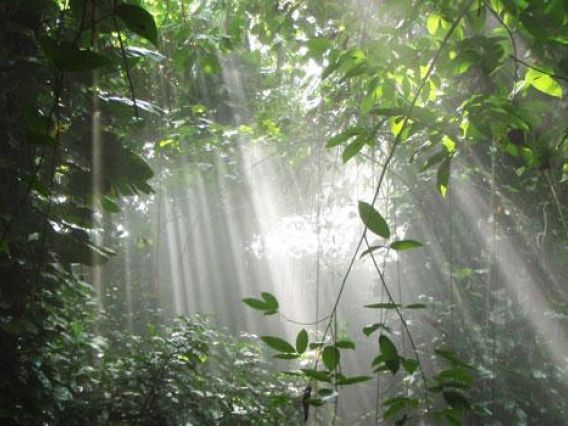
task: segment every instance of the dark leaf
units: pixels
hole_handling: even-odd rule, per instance
[[[379,212],[375,208],[369,204],[363,201],[359,201],[358,208],[360,216],[363,222],[368,228],[370,230],[377,235],[387,239],[390,237],[390,231],[388,226],[386,222]]]
[[[338,363],[340,358],[340,354],[339,350],[335,347],[331,346],[326,346],[323,351],[322,355],[322,359],[324,364],[328,370],[334,370]]]
[[[335,342],[335,346],[338,348],[345,349],[355,349],[355,343],[352,341],[348,339],[341,339]]]
[[[331,378],[328,372],[324,371],[320,371],[311,369],[302,369],[301,371],[303,372],[305,376],[314,379],[318,381],[329,382],[331,382]]]
[[[469,400],[466,396],[459,392],[455,391],[444,391],[443,394],[444,400],[453,408],[458,410],[462,410],[466,411],[470,409],[471,405]]]
[[[364,257],[364,256],[373,252],[377,250],[382,248],[386,248],[388,246],[382,245],[378,245],[376,246],[372,246],[370,247],[366,250],[361,253],[360,258]]]
[[[304,353],[306,351],[308,344],[308,334],[306,330],[302,329],[298,334],[296,338],[296,351],[300,354]]]
[[[127,4],[117,5],[115,9],[115,13],[123,22],[128,29],[149,41],[157,47],[157,40],[158,36],[157,29],[153,16],[147,11],[145,9],[135,5]]]
[[[275,296],[270,293],[266,292],[261,292],[261,296],[264,300],[266,302],[266,306],[271,310],[276,310],[279,308],[279,304]]]
[[[417,369],[419,365],[418,361],[414,359],[408,358],[402,360],[402,364],[404,369],[410,374],[414,373]]]
[[[412,303],[414,304],[409,304],[404,306],[405,309],[425,309],[426,307],[426,305],[421,303]]]
[[[373,377],[365,376],[354,376],[350,377],[342,377],[336,381],[336,384],[341,386],[346,385],[350,385],[360,383],[371,380],[372,378]]]
[[[381,354],[384,358],[384,361],[389,370],[394,374],[399,370],[400,364],[400,358],[396,348],[392,341],[385,335],[381,335],[379,338],[379,345]]]
[[[252,308],[258,310],[267,310],[268,308],[265,301],[259,299],[251,298],[242,299],[243,302]]]
[[[295,348],[286,341],[278,337],[272,336],[261,336],[261,340],[267,344],[271,348],[279,352],[288,353],[296,353]]]
[[[399,308],[403,305],[387,302],[379,302],[381,303],[377,303],[366,305],[364,305],[365,308],[382,309],[394,309]]]

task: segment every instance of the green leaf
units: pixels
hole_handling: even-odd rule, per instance
[[[436,379],[440,385],[444,386],[467,387],[473,383],[474,379],[470,371],[472,371],[466,367],[460,366],[454,366],[454,367],[441,371],[436,377]]]
[[[352,158],[359,153],[364,146],[366,142],[365,139],[361,138],[357,138],[347,146],[344,150],[342,154],[342,160],[344,164],[346,163]]]
[[[423,245],[419,242],[414,240],[399,240],[401,241],[396,241],[390,244],[390,248],[397,251],[404,251],[420,247]]]
[[[252,298],[246,298],[242,299],[242,301],[249,306],[254,309],[259,310],[266,310],[269,308],[268,307],[265,301],[263,300]]]
[[[412,303],[414,304],[409,304],[404,306],[405,309],[425,309],[426,307],[426,305],[421,303]]]
[[[156,25],[153,16],[147,11],[145,9],[135,5],[127,4],[117,5],[115,9],[115,13],[122,21],[128,29],[149,41],[156,46],[158,41],[158,34]]]
[[[400,358],[396,348],[392,341],[385,335],[381,335],[379,338],[379,346],[381,354],[384,358],[385,363],[388,369],[394,374],[399,370],[400,366]]]
[[[381,323],[374,323],[376,324],[371,324],[364,327],[362,331],[367,336],[369,336],[377,330],[381,328],[382,328],[383,324]]]
[[[442,163],[439,168],[437,174],[437,182],[436,186],[439,193],[445,198],[448,189],[450,173],[451,157],[447,157]]]
[[[409,359],[404,359],[402,360],[402,364],[405,370],[410,374],[414,373],[417,369],[419,365],[418,361],[414,359],[408,358]]]
[[[324,364],[328,370],[334,370],[338,363],[340,358],[340,354],[339,350],[335,347],[331,346],[326,346],[323,351],[322,355],[322,359]]]
[[[452,351],[439,349],[435,349],[435,353],[439,356],[445,359],[455,366],[461,366],[469,369],[474,370],[474,367],[471,366],[465,362],[460,359],[459,358],[456,353]]]
[[[4,239],[0,241],[0,254],[4,254],[8,256],[12,256],[11,255],[9,244],[7,239]]]
[[[295,353],[279,353],[275,355],[274,354],[274,358],[282,359],[287,360],[297,359],[300,355],[301,354]]]
[[[375,208],[369,204],[363,201],[359,201],[358,208],[360,217],[367,228],[377,235],[387,239],[390,237],[390,231],[388,226],[386,222],[379,212]]]
[[[306,351],[308,344],[308,334],[306,330],[302,329],[298,334],[296,338],[296,351],[300,354],[304,353]]]
[[[525,75],[525,81],[536,89],[550,96],[557,97],[563,97],[563,91],[561,86],[551,75],[538,71],[534,69],[530,68]]]
[[[376,246],[372,246],[370,247],[366,250],[361,253],[360,258],[364,257],[364,256],[382,248],[386,248],[388,246],[382,245],[378,245]]]
[[[294,347],[286,341],[278,337],[272,336],[261,336],[261,340],[273,349],[279,352],[288,353],[295,353],[296,351]]]
[[[262,291],[261,296],[264,300],[266,303],[267,308],[271,310],[276,310],[279,308],[279,304],[276,298],[273,294],[267,292],[263,292]]]
[[[356,347],[354,342],[349,339],[341,339],[335,342],[335,347],[343,349],[353,349],[353,351]]]
[[[305,376],[319,381],[327,382],[331,382],[331,378],[328,372],[324,371],[320,371],[311,369],[302,369],[301,371],[303,372]]]
[[[343,377],[339,378],[336,382],[336,384],[341,386],[346,385],[350,385],[360,383],[371,380],[372,378],[368,376],[354,376],[350,377]]]
[[[70,72],[81,72],[90,71],[101,67],[111,63],[110,59],[103,55],[88,49],[81,49],[69,42],[63,42],[59,45],[52,38],[43,38],[40,42],[43,51],[48,61],[54,66],[61,71]]]
[[[440,26],[441,18],[440,16],[434,13],[430,13],[430,14],[427,19],[427,28],[430,35],[434,35],[438,30],[439,26]]]
[[[381,303],[376,303],[372,304],[364,305],[365,308],[380,309],[394,309],[402,307],[402,305],[388,302],[379,302]]]
[[[28,131],[27,137],[27,141],[31,144],[41,146],[53,146],[57,145],[57,141],[52,137],[42,132],[36,131]]]
[[[466,396],[461,393],[457,391],[444,391],[443,396],[446,402],[454,409],[467,411],[472,407],[469,400]]]
[[[321,388],[319,389],[318,390],[318,394],[320,397],[324,397],[329,396],[335,393],[334,389],[326,388]]]
[[[104,196],[101,201],[102,206],[104,210],[110,213],[117,213],[121,210],[120,209],[115,200],[107,196]]]

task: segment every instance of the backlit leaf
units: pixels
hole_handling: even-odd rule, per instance
[[[390,248],[397,251],[404,251],[420,247],[423,245],[419,242],[414,240],[399,240],[401,241],[396,241],[390,244]]]
[[[447,157],[442,163],[439,168],[437,174],[437,181],[436,186],[439,193],[444,197],[446,196],[448,188],[449,182],[450,172],[451,158]]]
[[[563,91],[561,86],[552,76],[534,69],[530,68],[527,72],[525,76],[525,81],[538,90],[550,96],[559,97],[561,98],[563,95]]]

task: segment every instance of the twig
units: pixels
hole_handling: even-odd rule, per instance
[[[550,76],[558,79],[564,81],[568,82],[568,77],[565,77],[552,72],[546,71],[541,68],[538,67],[530,64],[522,60],[515,56],[511,55],[510,56],[513,60],[522,64],[527,67],[535,70],[539,72]]]
[[[516,41],[514,35],[512,31],[497,12],[488,4],[486,0],[480,0],[480,6],[482,2],[485,6],[506,31],[511,42],[513,52],[512,57],[516,58],[518,57],[517,50]],[[513,89],[515,85],[519,78],[519,72],[518,61],[514,61],[514,66]]]
[[[436,64],[441,54],[458,25],[461,20],[465,15],[475,0],[469,0],[456,19],[452,24],[431,61],[425,74],[420,83],[406,112],[401,128],[396,137],[386,159],[380,174],[374,195],[371,204],[373,207],[378,199],[381,188],[389,165],[393,158],[397,148],[401,141],[403,133],[407,126],[410,114],[414,108],[423,89],[433,71]],[[336,315],[338,307],[348,279],[352,270],[359,251],[363,243],[366,239],[366,234],[368,227],[366,223],[363,231],[343,278],[338,294],[330,315],[331,319],[328,324],[324,332],[323,341],[329,332],[333,323],[333,319]],[[429,412],[428,403],[425,409]],[[419,364],[422,372],[422,366],[418,360]],[[318,360],[316,360],[316,369],[317,365]]]
[[[134,86],[128,62],[123,40],[119,28],[115,13],[113,13],[112,16],[114,26],[117,33],[117,37],[118,39],[125,70],[133,104],[133,108],[135,117],[138,121],[139,117],[138,106],[137,106]],[[109,7],[114,10],[111,0],[108,0]]]

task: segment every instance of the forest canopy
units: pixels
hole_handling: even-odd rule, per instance
[[[190,424],[564,424],[568,409],[565,394],[568,383],[568,211],[568,135],[566,92],[568,77],[568,6],[564,0],[20,0],[0,2],[0,133],[0,423],[9,425]]]

